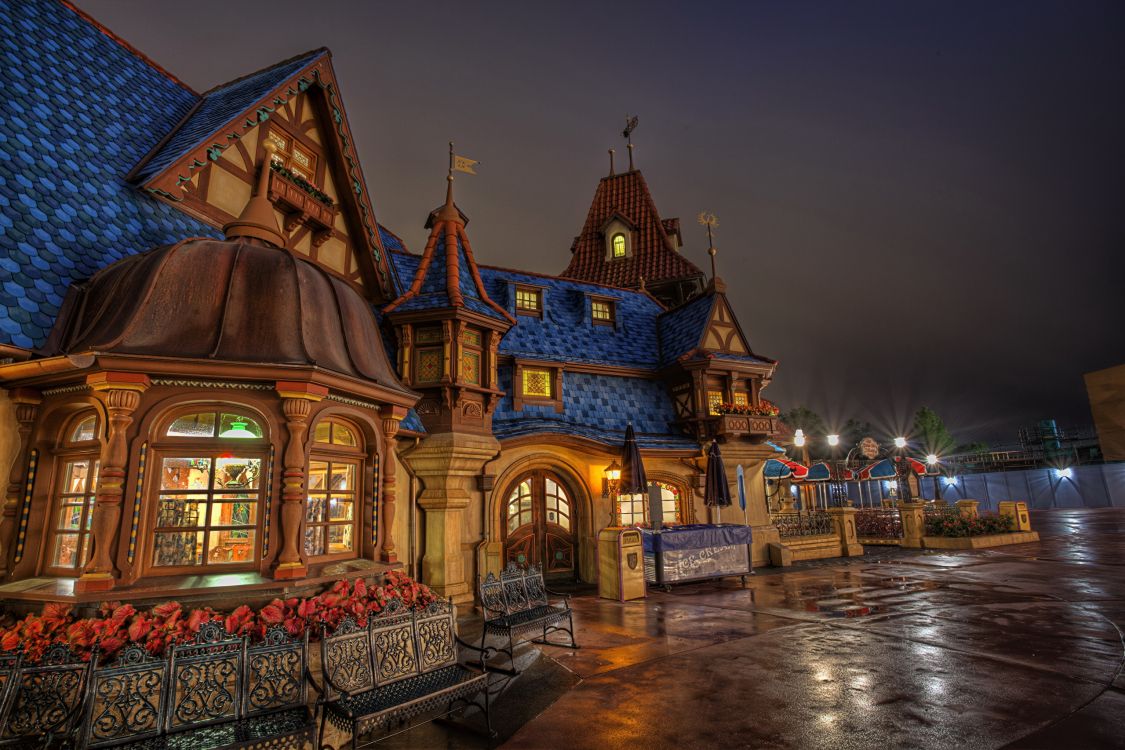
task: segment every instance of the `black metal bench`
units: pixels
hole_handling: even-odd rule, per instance
[[[324,631],[321,642],[321,666],[323,685],[313,685],[321,695],[317,703],[322,716],[317,748],[329,748],[324,739],[327,724],[351,736],[354,748],[357,738],[376,732],[384,732],[417,716],[438,711],[441,717],[473,705],[483,712],[489,735],[494,736],[490,721],[487,671],[458,661],[458,645],[481,653],[483,663],[484,651],[462,641],[456,634],[454,609],[451,602],[439,601],[420,611],[410,611],[397,600],[391,600],[383,610],[369,619],[367,627],[359,627],[353,618],[346,618],[330,633]],[[483,693],[483,703],[474,700],[478,693]]]
[[[484,612],[484,621],[481,638],[481,650],[485,650],[486,640],[489,635],[507,636],[508,646],[494,649],[508,655],[511,668],[488,667],[492,670],[512,675],[519,674],[515,668],[514,651],[516,645],[526,642],[576,649],[580,648],[575,640],[572,613],[567,595],[546,589],[541,568],[535,564],[523,569],[513,562],[502,571],[498,580],[491,571],[479,585],[480,597]],[[570,638],[570,644],[548,641],[549,634],[557,631],[566,632]],[[548,594],[562,598],[561,604],[550,604]],[[523,639],[527,633],[540,633],[539,638]],[[561,625],[565,620],[567,627]]]
[[[270,627],[261,643],[250,646],[246,638],[230,635],[220,622],[206,622],[191,641],[170,647],[168,658],[151,658],[140,643],[124,647],[112,662],[94,669],[85,703],[84,718],[75,744],[82,748],[129,748],[135,750],[179,749],[212,750],[231,748],[302,748],[313,740],[316,722],[307,704],[307,665],[308,637],[291,638],[281,625]]]
[[[0,656],[0,676],[3,680],[0,737],[0,748],[47,747],[65,744],[73,735],[81,718],[81,705],[90,673],[96,663],[96,654],[88,661],[83,660],[64,645],[58,644],[49,647],[38,662],[24,661],[19,653],[3,652]]]

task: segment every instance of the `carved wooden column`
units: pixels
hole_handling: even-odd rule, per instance
[[[385,438],[385,456],[381,470],[382,478],[382,512],[380,518],[380,524],[383,529],[383,539],[380,557],[385,562],[392,563],[397,562],[397,553],[393,536],[393,529],[396,501],[396,473],[397,469],[396,438],[401,420],[405,417],[406,411],[403,407],[385,407],[381,412],[383,433]]]
[[[150,385],[149,378],[143,374],[105,372],[88,375],[87,382],[105,406],[108,416],[108,435],[100,455],[100,464],[91,524],[92,546],[91,558],[82,575],[75,584],[75,592],[105,591],[113,588],[116,579],[113,557],[119,535],[128,453],[127,430],[140,403],[142,394]]]
[[[281,533],[282,545],[274,575],[274,579],[292,579],[305,577],[308,571],[300,542],[302,525],[306,511],[306,494],[305,487],[307,458],[305,448],[305,440],[312,403],[322,400],[328,393],[328,388],[308,383],[278,381],[275,387],[281,398],[289,435],[283,456],[283,464],[281,498]]]
[[[42,398],[37,390],[20,388],[9,391],[8,396],[14,407],[18,433],[18,450],[11,468],[0,519],[0,580],[9,574],[16,530],[18,526],[17,514],[24,494],[30,435]]]

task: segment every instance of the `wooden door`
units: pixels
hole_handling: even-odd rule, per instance
[[[565,486],[557,476],[547,471],[534,471],[525,475],[515,482],[508,491],[504,508],[505,560],[521,565],[540,564],[545,574],[561,577],[573,577],[575,572],[576,543],[575,536],[576,525],[575,504]]]

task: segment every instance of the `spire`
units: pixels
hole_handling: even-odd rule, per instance
[[[264,156],[260,168],[256,193],[251,197],[239,218],[223,226],[225,237],[229,242],[238,239],[257,239],[279,248],[286,247],[286,241],[278,226],[273,207],[268,198],[268,187],[273,153],[276,151],[276,146],[268,140],[264,145]]]
[[[447,192],[445,204],[439,210],[435,217],[437,221],[450,221],[459,223],[463,226],[465,222],[460,212],[455,205],[453,197],[453,186],[454,178],[453,173],[455,165],[454,142],[449,142],[449,166],[447,176]]]

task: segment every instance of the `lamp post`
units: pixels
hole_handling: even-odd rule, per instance
[[[604,475],[603,497],[608,497],[611,503],[610,524],[613,528],[619,526],[618,492],[621,473],[621,467],[615,458],[603,471]]]
[[[934,497],[935,503],[943,498],[940,485],[940,472],[938,468],[939,458],[937,454],[933,453],[929,453],[926,458],[927,464],[933,469]]]
[[[901,502],[911,502],[913,498],[910,488],[909,481],[909,476],[910,468],[905,459],[904,451],[907,446],[907,441],[905,437],[898,436],[894,439],[895,453],[895,469],[896,467],[895,479],[897,487],[897,494]]]

